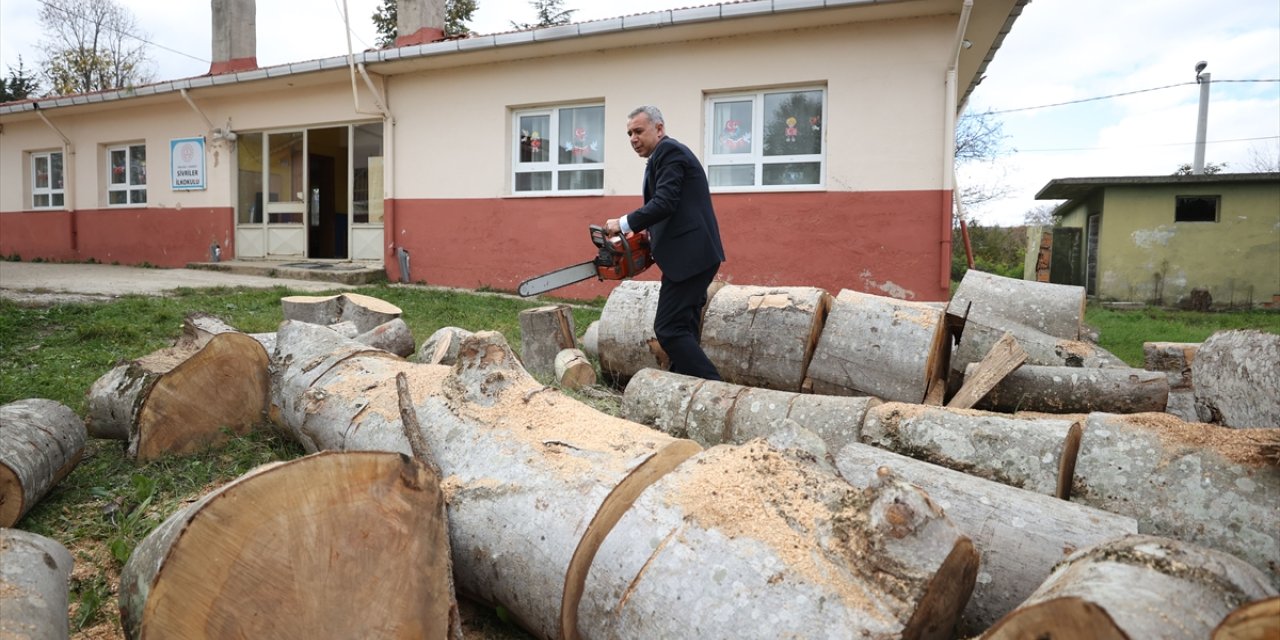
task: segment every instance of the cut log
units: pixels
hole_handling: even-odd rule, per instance
[[[353,337],[356,342],[379,348],[401,357],[408,357],[414,353],[416,346],[416,342],[408,325],[400,318],[396,318]]]
[[[399,307],[377,298],[356,293],[343,293],[332,296],[288,296],[281,299],[282,311],[284,320],[294,320],[325,326],[347,321],[354,323],[359,334],[402,316],[402,311]]]
[[[1081,329],[1085,311],[1086,297],[1085,287],[1037,282],[1003,277],[969,268],[948,304],[948,313],[962,315],[967,307],[969,320],[996,326],[1009,322],[1025,326],[1058,338],[1075,341],[1082,337]]]
[[[1086,413],[1094,411],[1122,413],[1164,412],[1167,406],[1169,391],[1167,377],[1164,373],[1132,368],[1097,368],[1055,367],[1023,365],[1005,377],[976,404],[981,409],[1006,412],[1027,411],[1050,413]],[[966,370],[966,379],[976,373],[977,365],[970,365]]]
[[[1143,535],[1131,535],[1076,552],[1056,569],[1020,608],[1007,615],[982,637],[986,640],[1011,640],[1029,638],[1163,638],[1195,640],[1206,638],[1233,609],[1248,601],[1273,596],[1276,592],[1261,572],[1231,555],[1169,539]],[[1082,611],[1081,603],[1097,608],[1086,627],[1078,614]]]
[[[579,343],[582,351],[587,355],[593,358],[598,358],[599,351],[598,348],[599,324],[599,319],[590,323],[586,329]]]
[[[830,304],[830,295],[824,290],[811,287],[773,287],[726,285],[721,287],[707,307],[702,328],[702,348],[725,382],[788,391],[800,391]]]
[[[1217,331],[1201,345],[1192,364],[1196,409],[1202,421],[1232,427],[1280,427],[1280,346],[1280,335],[1253,330]]]
[[[647,368],[633,376],[623,395],[621,413],[627,419],[650,426],[677,437],[687,437],[705,446],[727,443],[743,443],[756,438],[768,438],[783,428],[788,420],[818,436],[830,452],[839,451],[846,443],[857,441],[860,435],[863,418],[869,407],[881,404],[877,398],[864,397],[823,396],[748,387],[713,381]]]
[[[556,355],[554,363],[554,374],[556,382],[563,388],[577,389],[595,384],[597,380],[594,367],[581,350],[575,349],[565,349]]]
[[[916,403],[922,402],[933,381],[939,379],[945,380],[950,348],[942,311],[933,306],[847,290],[842,290],[833,302],[808,369],[808,375],[813,393],[827,395],[870,395],[884,399]]]
[[[41,399],[26,399],[0,405],[0,528],[13,526],[53,487],[77,466],[82,456],[86,440],[86,432],[83,421],[68,407],[53,400]]]
[[[423,344],[415,356],[415,361],[427,364],[437,364],[451,366],[456,360],[457,354],[463,340],[473,335],[471,331],[453,326],[446,326],[435,331]]]
[[[1280,596],[1273,596],[1268,598],[1257,600],[1241,606],[1227,616],[1214,630],[1211,640],[1272,640],[1280,628]]]
[[[598,340],[600,366],[602,375],[615,386],[624,386],[633,374],[645,368],[668,369],[670,360],[658,342],[653,329],[661,283],[656,281],[640,281],[630,280],[621,282],[609,295],[601,312]]]
[[[0,527],[0,638],[19,640],[67,640],[69,633],[68,606],[69,581],[73,566],[72,556],[62,544],[48,537],[25,531]]]
[[[950,409],[900,403],[886,403],[868,408],[861,432],[861,442],[954,470],[1046,495],[1056,495],[1072,426],[1077,422],[1073,417],[1051,418],[1028,418],[972,410]]]
[[[521,332],[521,357],[525,369],[534,375],[549,379],[555,372],[555,358],[562,350],[576,348],[574,321],[571,310],[567,305],[548,305],[522,310],[518,315]]]
[[[978,635],[1036,591],[1055,565],[1074,551],[1137,532],[1136,520],[989,481],[862,444],[851,443],[835,454],[835,462],[843,477],[857,487],[865,487],[874,477],[876,468],[889,467],[904,480],[921,488],[973,542],[981,557],[974,594],[964,612],[958,632],[961,638]]]
[[[1209,424],[1186,423],[1164,413],[1118,415],[1095,413],[1087,417],[1071,495],[1074,501],[1137,519],[1140,532],[1178,539],[1235,555],[1268,573],[1275,587],[1280,587],[1280,530],[1276,526],[1276,505],[1280,503],[1280,469],[1264,455],[1268,447],[1280,446],[1280,429],[1232,429]]]
[[[980,361],[1007,332],[1012,333],[1027,355],[1026,365],[1082,367],[1089,368],[1118,366],[1128,367],[1123,361],[1099,346],[1084,341],[1060,339],[1037,330],[1010,322],[1004,322],[997,325],[971,319],[963,323],[962,336],[951,355],[951,380],[953,391],[959,389],[966,366]]]
[[[1168,373],[1170,390],[1193,388],[1192,365],[1201,343],[1159,342],[1143,342],[1144,366],[1145,370]]]
[[[222,637],[267,638],[356,638],[375,634],[386,638],[444,638],[448,635],[450,603],[445,523],[439,520],[440,481],[418,460],[387,452],[323,453],[260,467],[173,514],[139,544],[120,574],[120,608],[123,627],[128,638]]]
[[[966,409],[972,407],[981,400],[1004,379],[1026,361],[1027,356],[1010,331],[1006,333],[977,365],[970,365],[966,371],[963,384],[958,392],[947,404],[947,408]]]

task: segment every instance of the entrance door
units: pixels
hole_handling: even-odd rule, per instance
[[[308,257],[315,259],[344,259],[348,257],[349,212],[348,183],[348,126],[333,128],[307,130],[308,166]]]
[[[242,258],[301,257],[305,255],[306,239],[303,215],[305,211],[304,196],[306,188],[304,180],[306,139],[304,131],[294,131],[263,133],[253,132],[240,134],[237,146],[237,205],[236,256]]]

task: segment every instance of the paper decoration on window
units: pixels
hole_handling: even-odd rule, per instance
[[[740,127],[740,122],[734,119],[730,119],[725,122],[724,130],[721,136],[721,143],[726,151],[731,153],[738,152],[749,149],[750,141],[750,133],[743,131]]]
[[[598,141],[587,141],[587,131],[585,127],[576,127],[573,132],[573,141],[565,143],[564,147],[566,152],[571,152],[574,158],[581,158],[587,155],[588,151],[594,151],[598,150]]]
[[[820,116],[816,115],[810,117],[809,121],[811,126],[812,131],[819,132],[821,127],[821,123]]]
[[[798,130],[796,126],[798,120],[794,117],[788,117],[786,121],[785,138],[787,142],[795,142],[798,134]]]

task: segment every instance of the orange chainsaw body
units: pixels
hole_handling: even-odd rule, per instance
[[[641,273],[654,263],[648,233],[644,231],[608,236],[602,227],[592,225],[590,230],[593,243],[598,247],[598,255],[594,261],[598,278],[602,280],[621,280],[631,278]]]

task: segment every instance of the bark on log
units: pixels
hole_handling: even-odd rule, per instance
[[[968,474],[1046,495],[1057,495],[1064,464],[1071,452],[1067,446],[1073,426],[1078,421],[1073,417],[1031,418],[971,410],[949,409],[901,403],[885,403],[868,409],[861,431],[861,442]]]
[[[1253,330],[1217,331],[1201,345],[1192,364],[1196,409],[1202,421],[1232,427],[1280,427],[1280,346],[1280,335]]]
[[[921,403],[934,380],[945,379],[950,350],[942,311],[933,306],[843,289],[833,302],[808,369],[813,393],[828,395],[869,395],[888,400]]]
[[[1103,348],[1085,341],[1060,339],[1037,330],[1010,322],[990,324],[981,320],[969,319],[963,326],[961,339],[951,354],[951,379],[953,391],[959,388],[965,368],[972,363],[979,362],[1007,332],[1011,333],[1027,354],[1026,365],[1082,367],[1089,368],[1118,366],[1123,367],[1129,366]]]
[[[554,373],[555,379],[560,386],[569,389],[579,389],[586,386],[594,385],[597,381],[594,367],[581,350],[575,349],[563,349],[556,357],[554,363]]]
[[[981,400],[1004,379],[1026,361],[1027,355],[1010,332],[1006,332],[981,361],[968,367],[961,388],[947,404],[947,408],[962,409],[971,408]]]
[[[598,358],[599,352],[598,346],[599,332],[599,325],[600,321],[597,320],[590,323],[586,329],[580,341],[580,348],[584,353],[592,358]]]
[[[1076,552],[1058,567],[1020,608],[1006,616],[983,636],[984,640],[1010,640],[1026,638],[1162,638],[1196,640],[1207,638],[1222,619],[1241,604],[1277,593],[1261,572],[1232,556],[1179,541],[1144,535],[1131,535]],[[1092,626],[1083,626],[1078,614],[1082,602],[1097,609],[1089,620]]]
[[[1280,503],[1280,468],[1265,457],[1266,447],[1280,445],[1280,431],[1269,429],[1231,429],[1214,425],[1186,423],[1162,413],[1119,415],[1095,413],[1087,417],[1072,490],[1073,501],[1137,518],[1140,532],[1177,539],[1230,553],[1268,573],[1274,586],[1280,587],[1280,531],[1276,526],[1276,505]]]
[[[785,427],[788,420],[819,436],[829,452],[839,451],[846,443],[858,441],[864,416],[869,407],[881,404],[877,398],[863,397],[823,396],[739,386],[646,368],[633,376],[624,393],[621,407],[622,415],[629,420],[648,425],[677,437],[687,437],[705,446],[727,443],[743,443],[756,438],[769,438]]]
[[[139,544],[120,574],[120,608],[123,627],[128,638],[218,637],[273,638],[336,638],[340,637],[445,638],[449,627],[448,556],[441,551],[448,531],[439,517],[440,482],[420,461],[388,452],[324,453],[259,467],[172,515]]]
[[[259,342],[241,332],[214,334],[207,342],[180,340],[173,346],[117,366],[95,382],[87,393],[88,433],[96,438],[129,439],[128,455],[141,460],[148,460],[164,453],[185,454],[226,440],[225,427],[240,435],[262,420],[268,394],[268,354]]]
[[[343,293],[332,296],[288,296],[281,299],[282,311],[284,320],[295,320],[325,326],[349,320],[356,325],[357,333],[363,333],[401,316],[402,311],[399,307],[377,298],[355,293]]]
[[[1228,615],[1213,631],[1212,640],[1272,640],[1280,626],[1280,596],[1273,596],[1243,605]]]
[[[84,422],[69,408],[55,401],[44,399],[24,399],[0,405],[0,528],[14,526],[54,486],[76,467],[80,461],[86,441]]]
[[[396,318],[355,336],[354,340],[389,352],[398,356],[407,358],[413,354],[417,346],[411,330],[401,318]]]
[[[824,290],[811,287],[772,287],[727,285],[722,287],[708,305],[704,317],[701,342],[704,351],[726,382],[785,391],[800,391],[830,306],[830,295]]]
[[[1165,412],[1169,391],[1167,377],[1164,373],[1132,368],[1097,368],[1055,367],[1023,365],[1002,380],[976,404],[979,409],[1005,412],[1028,411],[1060,414],[1099,411],[1119,413]],[[967,378],[975,373],[977,365],[969,365],[965,373]]]
[[[453,369],[411,364],[406,376],[424,434],[444,475],[458,588],[476,599],[504,606],[520,624],[540,638],[598,636],[594,626],[613,622],[596,618],[596,611],[638,612],[648,623],[620,627],[615,637],[675,637],[708,620],[706,610],[676,604],[691,590],[722,592],[716,574],[752,576],[723,610],[736,610],[746,602],[777,602],[778,615],[796,626],[770,630],[809,637],[840,628],[849,615],[901,631],[902,619],[887,619],[875,604],[891,601],[899,618],[915,615],[914,624],[943,623],[963,606],[967,593],[941,593],[949,588],[971,588],[975,557],[950,524],[915,500],[912,515],[891,504],[910,495],[883,491],[879,500],[826,501],[821,487],[851,487],[834,477],[810,477],[809,494],[785,493],[792,518],[747,518],[751,529],[728,541],[719,531],[696,524],[727,516],[713,501],[691,507],[678,501],[679,495],[659,495],[652,500],[682,513],[675,521],[690,543],[664,525],[656,529],[623,524],[657,488],[653,483],[700,451],[698,446],[604,414],[538,384],[521,366],[500,335],[485,331],[467,340]],[[306,414],[365,398],[364,414],[370,417],[390,411],[390,401],[369,392],[391,378],[388,371],[375,371],[363,355],[343,359],[316,380]],[[866,504],[889,510],[901,539],[878,535],[818,536],[820,526],[886,517]],[[866,581],[826,580],[811,577],[896,574],[910,587],[863,603],[858,593],[875,593]],[[342,446],[389,448],[390,436],[377,436],[378,422],[369,420],[347,433]],[[934,553],[902,548],[935,533],[954,544]],[[888,552],[825,555],[826,549],[847,544],[883,545]],[[622,544],[620,550],[606,550],[619,528],[645,539],[645,545]],[[729,635],[759,628],[757,623],[739,616],[721,630]],[[778,540],[801,545],[797,555],[761,554]],[[710,469],[712,479],[725,478],[724,467],[712,460],[686,465],[690,470]],[[692,572],[689,547],[704,548],[708,541],[700,571]],[[759,499],[759,483],[778,483],[777,471],[744,486]],[[839,615],[839,623],[810,609],[820,602]],[[281,332],[282,350],[306,343]],[[806,531],[797,534],[791,523],[807,512]],[[403,430],[397,431],[400,448],[408,450]],[[942,574],[930,583],[930,564]],[[766,558],[769,574],[761,574],[760,558]],[[648,541],[668,539],[655,550]],[[653,635],[654,624],[669,625]],[[663,615],[648,615],[656,607]]]
[[[968,307],[968,319],[997,326],[1007,321],[1026,326],[1058,338],[1075,341],[1080,339],[1086,300],[1085,287],[1045,283],[1008,278],[976,270],[969,269],[953,294],[947,312],[962,316]]]
[[[974,547],[923,493],[884,470],[867,489],[856,489],[835,475],[756,440],[745,445],[711,448],[662,478],[636,501],[605,541],[591,569],[581,607],[580,627],[585,637],[654,638],[697,637],[863,637],[948,638],[969,597],[978,567]]]
[[[1168,374],[1170,390],[1193,389],[1192,365],[1201,343],[1157,342],[1143,342],[1144,366],[1146,370],[1163,372]]]
[[[548,305],[522,310],[518,315],[521,332],[521,358],[525,369],[536,376],[549,378],[555,374],[555,358],[562,350],[576,348],[574,320],[571,311],[567,305]]]
[[[18,640],[66,640],[69,635],[68,604],[69,579],[73,568],[73,558],[62,544],[48,537],[25,531],[0,527],[0,638]]]
[[[610,294],[601,313],[598,340],[599,353],[598,357],[602,375],[615,386],[622,386],[638,371],[645,368],[668,369],[670,360],[658,343],[653,327],[661,282],[628,280],[619,284]]]
[[[964,612],[958,632],[961,637],[974,637],[1020,604],[1038,588],[1055,565],[1074,551],[1137,532],[1137,522],[1133,519],[989,481],[859,443],[851,443],[837,453],[834,460],[843,477],[857,487],[865,487],[879,467],[889,467],[904,480],[921,488],[973,542],[981,557],[974,594]]]
[[[474,334],[470,331],[458,327],[446,326],[437,330],[423,343],[422,348],[418,350],[414,360],[426,364],[435,364],[452,366],[456,360],[457,354],[464,339]]]

